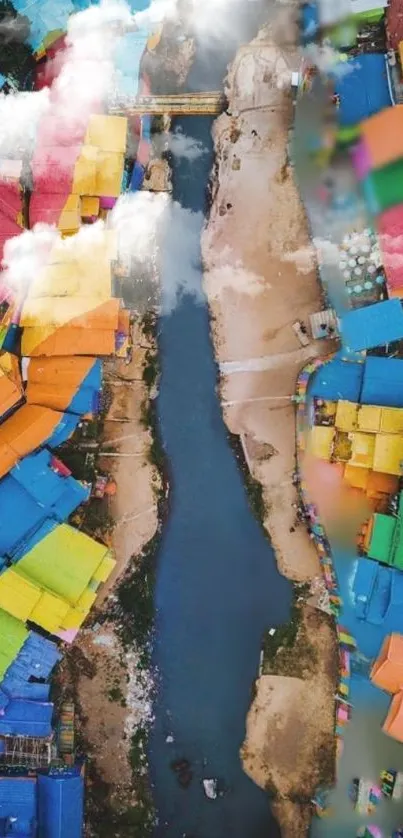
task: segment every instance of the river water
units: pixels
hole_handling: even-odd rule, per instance
[[[276,838],[281,834],[269,810],[268,797],[242,771],[238,752],[245,734],[245,719],[251,699],[252,683],[257,674],[263,629],[280,624],[288,618],[292,586],[278,573],[273,551],[250,510],[241,477],[228,441],[216,392],[216,369],[210,337],[208,308],[201,289],[202,275],[198,242],[206,209],[206,188],[213,162],[210,118],[188,118],[177,122],[175,128],[202,144],[207,151],[196,160],[176,159],[173,166],[174,199],[186,210],[200,213],[192,218],[193,245],[189,247],[184,229],[182,246],[177,236],[177,258],[173,267],[171,254],[162,265],[162,289],[170,293],[173,269],[178,283],[186,286],[190,273],[195,294],[183,294],[175,306],[164,310],[159,322],[159,346],[162,371],[158,401],[159,428],[168,463],[170,480],[170,511],[159,552],[156,591],[156,640],[154,659],[160,674],[160,686],[155,705],[155,722],[150,745],[151,772],[159,820],[155,835],[170,838]],[[189,81],[190,89],[220,88],[227,58],[219,42],[207,52],[200,50]],[[188,790],[181,789],[169,763],[183,757],[191,763],[194,778]],[[227,794],[213,802],[205,797],[201,779],[218,776],[228,788]],[[245,42],[255,32],[245,30]]]

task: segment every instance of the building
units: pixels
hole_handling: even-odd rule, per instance
[[[377,686],[387,692],[394,694],[403,689],[403,636],[399,634],[395,633],[386,637],[379,655],[374,664],[371,671],[371,681]]]
[[[54,525],[50,532],[48,526],[43,529],[40,541],[35,534],[34,543],[27,552],[14,554],[14,566],[6,568],[0,576],[0,606],[23,622],[30,621],[54,635],[71,642],[95,601],[98,588],[111,575],[115,562],[109,548],[66,524]]]
[[[79,419],[77,415],[58,412],[45,407],[29,404],[25,404],[0,426],[0,478],[7,474],[21,459],[47,444],[50,448],[57,447],[67,440],[72,434],[77,426]]]
[[[37,358],[27,359],[24,373],[27,382],[25,395],[28,404],[34,404],[60,411],[81,415],[95,414],[99,411],[102,386],[102,364],[99,359],[90,357],[70,356]]]
[[[65,521],[75,509],[89,497],[90,489],[74,479],[60,462],[48,449],[42,449],[24,458],[0,481],[0,507],[2,519],[5,523],[0,530],[0,555],[4,563],[4,558],[12,558],[17,551],[26,548],[27,544],[32,542],[45,523],[49,522],[53,524]]]
[[[403,310],[399,299],[393,299],[349,311],[345,314],[341,326],[341,335],[344,347],[351,352],[356,352],[366,350],[385,345],[403,338]]]

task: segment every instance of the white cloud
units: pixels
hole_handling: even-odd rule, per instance
[[[313,43],[307,46],[304,51],[305,55],[309,62],[317,67],[320,72],[326,74],[331,73],[338,78],[341,78],[357,69],[357,63],[353,66],[347,59],[346,55],[342,55],[329,45],[320,45]]]
[[[197,302],[204,302],[204,297],[201,282],[201,267],[200,236],[205,216],[200,212],[196,213],[184,208],[178,202],[170,202],[164,217],[161,232],[161,260],[160,264],[161,276],[162,307],[165,313],[172,311],[178,303],[183,295],[191,295]]]
[[[207,153],[207,150],[200,141],[188,136],[178,129],[174,132],[169,134],[168,143],[168,147],[174,156],[181,158],[185,158],[191,161],[195,160]]]
[[[46,224],[39,224],[32,230],[25,230],[21,234],[6,241],[4,249],[3,262],[4,273],[2,275],[2,279],[13,291],[18,293],[28,286],[30,281],[48,262],[50,251],[60,237],[56,229]]]
[[[317,255],[315,248],[312,246],[308,245],[291,252],[291,251],[284,253],[282,257],[285,262],[294,262],[299,273],[305,274],[309,273],[314,268],[316,263]]]
[[[239,260],[236,264],[229,264],[214,268],[206,272],[204,276],[204,285],[209,299],[214,299],[218,300],[225,292],[232,291],[236,294],[244,294],[251,297],[255,297],[267,290],[272,286],[264,277],[246,269]]]
[[[7,95],[0,93],[0,157],[15,156],[21,156],[25,153],[32,152],[35,144],[36,131],[40,121],[48,111],[50,102],[49,90],[45,89],[39,92],[24,92]]]
[[[0,157],[21,155],[25,152],[33,152],[38,125],[51,107],[52,117],[68,124],[81,117],[87,120],[90,108],[105,99],[113,85],[113,53],[117,40],[134,18],[127,3],[116,0],[103,0],[99,4],[69,17],[66,42],[67,46],[60,72],[50,89],[45,89],[39,92],[22,92],[8,95],[0,94]]]

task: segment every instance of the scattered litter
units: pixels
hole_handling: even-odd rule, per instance
[[[214,779],[204,779],[203,782],[204,791],[207,798],[212,799],[217,799],[217,780],[213,778]]]

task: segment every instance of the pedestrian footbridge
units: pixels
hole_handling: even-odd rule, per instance
[[[109,113],[125,115],[153,115],[168,114],[173,116],[186,115],[219,115],[225,108],[225,96],[220,92],[209,92],[187,93],[163,95],[150,95],[138,96],[132,99],[128,98],[113,104],[109,107]]]

